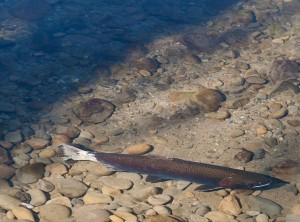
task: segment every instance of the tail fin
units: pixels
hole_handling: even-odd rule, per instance
[[[77,160],[83,160],[96,161],[97,163],[97,158],[95,157],[95,153],[90,151],[86,151],[75,147],[70,145],[64,144],[60,144],[58,147],[58,152],[57,156],[62,158],[64,160],[70,160],[68,159]]]

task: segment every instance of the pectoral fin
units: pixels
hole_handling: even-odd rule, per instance
[[[220,189],[224,188],[217,185],[211,184],[204,184],[200,186],[195,189],[197,191],[211,191]]]

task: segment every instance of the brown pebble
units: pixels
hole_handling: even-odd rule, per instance
[[[296,119],[290,119],[288,120],[287,121],[287,122],[290,126],[295,127],[296,127],[300,126],[300,120]]]
[[[94,142],[96,142],[98,144],[103,144],[108,142],[109,140],[109,138],[105,136],[101,136],[103,137],[96,137],[94,138]]]
[[[40,154],[39,152],[39,157],[44,158],[51,158],[55,156],[56,155],[56,151],[53,149],[49,148],[49,149],[47,148],[43,150],[41,150]]]
[[[29,139],[25,141],[28,145],[30,145],[33,149],[37,150],[45,148],[49,143],[49,141],[44,139],[36,138],[31,138],[33,139]]]
[[[234,158],[236,160],[241,161],[245,163],[251,161],[252,158],[254,154],[252,154],[254,153],[245,149],[242,149],[242,151],[235,155]]]
[[[268,132],[267,126],[266,128],[264,125],[258,125],[256,129],[256,132],[257,136],[262,136]]]
[[[288,114],[288,110],[286,108],[282,108],[274,112],[269,116],[274,119],[278,119],[283,117],[287,115]]]
[[[231,131],[230,135],[232,138],[236,138],[241,136],[245,134],[245,131],[240,129],[236,129],[236,130]]]
[[[207,113],[205,113],[205,117],[211,119],[220,120],[224,120],[228,118],[230,118],[230,116],[231,116],[229,112],[225,111],[221,111],[223,110],[220,111]]]
[[[248,76],[250,77],[246,78],[246,82],[250,84],[254,84],[261,85],[265,84],[267,82],[266,79],[256,76]]]
[[[141,70],[140,69],[139,74],[144,77],[148,77],[151,76],[151,72],[150,72],[146,70]]]
[[[127,152],[130,154],[137,154],[141,155],[146,153],[150,151],[152,148],[152,146],[147,144],[141,143],[139,144],[135,144],[128,147],[127,148]]]
[[[57,144],[66,143],[66,144],[71,142],[71,140],[68,136],[64,135],[53,135],[52,138],[52,144],[55,144],[53,145]]]

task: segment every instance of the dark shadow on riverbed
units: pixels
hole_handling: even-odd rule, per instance
[[[43,6],[39,13],[44,12],[38,20],[31,16],[36,12],[29,8],[27,13],[23,6],[19,11],[15,9],[18,1],[5,2],[0,4],[0,20],[3,31],[15,33],[20,29],[20,37],[15,36],[10,39],[0,38],[0,97],[1,101],[0,114],[0,121],[1,127],[10,132],[22,127],[22,123],[38,122],[42,117],[39,113],[47,113],[54,103],[63,99],[65,95],[69,95],[77,92],[78,87],[108,79],[107,83],[108,87],[117,84],[117,79],[109,79],[113,73],[109,67],[123,62],[127,62],[139,69],[143,65],[134,63],[140,58],[145,58],[148,51],[146,46],[158,39],[172,35],[178,35],[178,41],[187,46],[188,50],[197,53],[202,52],[210,54],[217,50],[221,41],[231,46],[243,47],[250,33],[257,28],[254,18],[252,29],[251,25],[231,30],[218,35],[206,33],[206,22],[221,14],[227,9],[239,11],[241,1],[233,0],[226,1],[220,0],[213,1],[207,0],[170,0],[160,1],[149,0],[139,1],[107,0],[97,1],[91,0],[82,2],[68,2],[62,1],[47,7]],[[227,16],[229,27],[232,21]],[[157,63],[154,68],[160,67]],[[29,35],[24,30],[30,31]],[[192,31],[195,26],[195,32]],[[202,27],[202,31],[198,31]]]
[[[184,35],[185,27],[190,26],[205,26],[207,21],[238,2],[237,0],[224,1],[192,0],[188,1],[178,0],[155,1],[151,0],[135,1],[109,0],[111,1],[90,1],[69,3],[61,1],[49,7],[44,5],[37,7],[26,8],[26,4],[19,6],[17,0],[0,5],[2,28],[17,34],[17,29],[26,30],[32,33],[20,33],[21,38],[16,35],[10,39],[0,39],[0,76],[1,80],[0,87],[0,96],[1,100],[0,117],[3,129],[10,131],[18,129],[25,122],[38,122],[37,113],[48,111],[52,104],[62,99],[65,95],[76,91],[80,87],[103,78],[109,79],[112,73],[107,67],[126,61],[132,61],[141,57],[146,57],[147,50],[144,46],[160,37],[176,34],[183,34],[182,41],[188,45],[192,50],[197,50],[197,41]],[[214,50],[212,46],[208,45],[205,47]],[[13,120],[19,124],[9,124]],[[112,81],[107,85],[117,83]]]

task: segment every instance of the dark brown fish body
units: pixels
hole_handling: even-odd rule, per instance
[[[85,160],[98,161],[115,170],[126,171],[151,175],[166,179],[184,180],[196,183],[205,184],[210,184],[205,188],[209,189],[226,188],[242,188],[249,189],[267,186],[273,183],[281,182],[278,179],[261,174],[240,170],[219,166],[183,160],[175,158],[164,158],[166,157],[147,155],[147,156],[124,154],[102,153],[87,151],[83,151],[73,147],[73,149],[77,149],[77,157],[73,155],[68,155],[68,151],[70,151],[70,145],[62,145],[61,150],[63,149],[63,155],[61,155],[64,159]],[[86,156],[84,152],[88,153]]]

